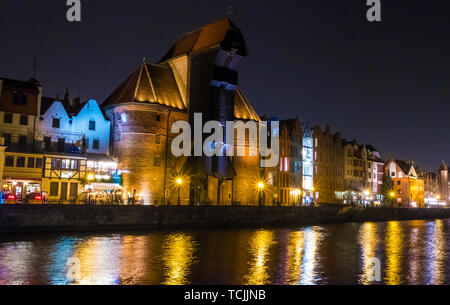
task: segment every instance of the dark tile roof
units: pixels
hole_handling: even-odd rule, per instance
[[[1,79],[3,80],[3,87],[13,89],[21,90],[38,94],[39,93],[39,89],[35,82],[30,80],[31,81],[26,81],[16,80],[5,78],[0,78]]]
[[[102,105],[104,107],[135,102],[159,104],[182,110],[186,109],[177,85],[175,78],[171,69],[163,66],[143,63],[140,68],[135,71],[106,99]]]
[[[186,34],[179,38],[177,41],[161,60],[160,62],[166,61],[171,58],[186,54],[190,54],[217,46],[221,46],[227,49],[232,47],[226,44],[228,43],[227,36],[232,35],[236,38],[237,35],[242,36],[242,32],[229,18],[225,18],[202,27]],[[241,47],[238,53],[240,55],[247,55],[248,51],[244,40],[241,38]]]

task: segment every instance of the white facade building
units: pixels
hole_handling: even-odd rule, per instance
[[[85,143],[86,153],[91,154],[96,154],[109,155],[109,149],[110,129],[111,123],[104,116],[96,100],[90,100],[81,105],[81,109],[76,113],[70,115],[67,109],[62,102],[56,101],[52,102],[51,106],[42,114],[37,134],[37,140],[42,141],[47,145],[61,145],[62,143],[69,144],[74,144],[80,148],[83,148],[83,142]],[[53,144],[48,144],[50,142]]]

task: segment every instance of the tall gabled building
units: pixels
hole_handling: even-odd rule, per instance
[[[386,174],[389,174],[394,183],[394,187],[395,199],[398,205],[404,207],[424,207],[424,180],[419,175],[417,167],[413,161],[405,161],[394,159],[392,159],[386,163]]]
[[[250,157],[175,157],[171,152],[171,144],[176,134],[171,134],[171,127],[174,122],[181,120],[188,121],[193,129],[195,113],[201,114],[203,122],[215,120],[224,125],[226,121],[243,120],[259,123],[260,119],[238,87],[238,68],[249,52],[241,31],[230,19],[223,19],[186,34],[180,37],[158,64],[144,63],[123,82],[102,105],[112,123],[111,146],[112,155],[118,158],[120,168],[124,169],[123,180],[126,195],[131,198],[135,198],[143,204],[223,204],[258,202],[259,191],[256,186],[264,178],[259,166],[260,156]],[[271,201],[270,196],[264,196],[264,201]],[[238,143],[226,143],[235,146]]]

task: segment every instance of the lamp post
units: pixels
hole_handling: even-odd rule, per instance
[[[87,179],[90,185],[95,179],[95,175],[93,173],[89,173],[87,177]],[[88,202],[88,204],[91,204],[91,189],[89,189]]]
[[[259,194],[259,206],[262,206],[262,193],[264,188],[264,184],[263,182],[259,182],[258,184]]]
[[[178,193],[178,206],[182,205],[181,204],[181,197],[180,199],[181,188],[183,181],[181,178],[178,178],[176,182],[177,183]]]
[[[390,192],[390,194],[389,194],[391,199],[392,205],[392,209],[394,207],[395,195],[395,193],[394,192]]]

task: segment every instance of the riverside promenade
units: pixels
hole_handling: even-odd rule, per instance
[[[52,205],[0,205],[0,232],[38,232],[112,230],[137,229],[160,229],[214,227],[224,228],[231,227],[266,227],[271,226],[286,227],[332,223],[379,221],[450,218],[450,209],[441,209],[425,208],[421,209],[405,208],[362,208],[335,206],[331,205],[315,207],[252,207],[218,206],[103,206]]]

